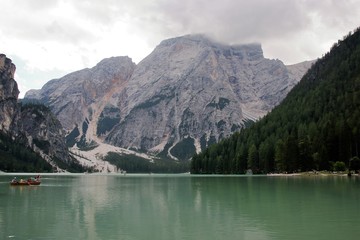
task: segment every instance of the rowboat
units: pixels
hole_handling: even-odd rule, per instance
[[[38,176],[34,178],[30,178],[26,180],[20,179],[22,180],[17,180],[16,177],[10,182],[10,185],[15,186],[23,186],[36,185],[40,185],[41,183],[40,176]]]
[[[35,180],[29,180],[25,181],[12,181],[9,183],[13,186],[21,186],[36,185],[40,185],[41,183],[41,181]]]

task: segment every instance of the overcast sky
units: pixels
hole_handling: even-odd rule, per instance
[[[256,42],[262,44],[265,57],[282,60],[286,64],[291,64],[320,57],[329,50],[331,46],[349,32],[360,26],[360,0],[194,0],[50,0],[0,0],[0,52],[11,58],[17,67],[15,78],[21,91],[20,98],[28,90],[41,88],[48,80],[61,77],[70,72],[93,66],[102,59],[113,56],[130,56],[136,64],[145,57],[164,39],[195,33],[202,33],[224,43],[231,44],[251,43]]]

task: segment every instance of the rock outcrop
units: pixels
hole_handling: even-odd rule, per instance
[[[0,54],[0,131],[6,132],[10,132],[10,126],[16,113],[17,105],[17,100],[19,92],[16,81],[14,79],[14,75],[16,68],[12,61],[3,54]]]

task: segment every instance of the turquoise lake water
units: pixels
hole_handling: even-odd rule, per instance
[[[222,239],[244,239],[248,240],[279,239],[289,240],[300,239],[360,239],[360,177],[327,177],[315,176],[303,177],[229,176],[154,175],[55,175],[42,175],[42,184],[38,186],[10,186],[9,182],[14,175],[0,175],[0,239],[132,239],[136,240],[149,239]]]

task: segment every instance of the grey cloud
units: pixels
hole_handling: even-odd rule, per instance
[[[221,1],[199,1],[186,0],[182,1],[158,1],[150,11],[143,13],[141,25],[151,29],[156,24],[155,28],[159,28],[158,32],[162,32],[165,35],[172,35],[188,33],[207,33],[224,41],[231,42],[247,41],[252,39],[271,38],[280,34],[288,34],[305,27],[309,20],[305,14],[303,7],[296,1],[279,0],[275,1],[267,0],[237,1],[225,0]]]
[[[73,0],[14,0],[22,16],[16,16],[11,13],[0,17],[0,26],[3,33],[24,39],[60,41],[72,44],[77,44],[85,42],[94,42],[98,39],[107,36],[98,36],[102,29],[114,31],[113,27],[119,22],[127,23],[132,34],[140,36],[148,41],[150,46],[154,46],[164,39],[192,33],[205,33],[219,41],[234,44],[256,42],[277,46],[273,49],[281,49],[281,45],[286,43],[295,45],[301,39],[309,33],[319,39],[334,36],[335,40],[339,37],[333,33],[343,32],[342,36],[359,25],[360,5],[359,0],[340,1],[336,0],[317,1],[313,0],[186,0],[154,0],[150,1],[138,0],[95,0],[91,1]],[[62,4],[66,4],[71,7],[79,19],[67,19],[60,16],[51,16],[50,12]],[[87,29],[82,26],[83,21],[89,22],[93,25],[91,29]],[[12,25],[5,24],[8,18]],[[317,43],[311,42],[309,46]]]
[[[35,0],[30,1],[22,0],[15,0],[15,2],[20,4],[13,10],[17,12],[17,15],[8,9],[0,15],[0,26],[4,34],[8,37],[19,39],[23,39],[27,41],[36,41],[40,42],[45,41],[60,41],[63,43],[78,44],[84,41],[93,41],[97,38],[96,33],[87,29],[74,19],[69,19],[62,15],[53,15],[52,11],[58,7],[61,1]]]
[[[98,24],[102,24],[106,26],[108,25],[112,25],[117,19],[121,18],[121,13],[123,12],[121,6],[122,1],[110,0],[103,0],[99,1],[77,1],[71,2],[76,9],[80,17],[81,17]]]
[[[41,11],[46,11],[57,6],[59,4],[59,0],[33,0],[29,1],[19,0],[13,0],[18,7],[22,6],[21,5],[25,8],[26,8],[30,10],[34,13]]]
[[[76,24],[74,24],[70,21],[65,21],[59,22],[55,20],[54,20],[45,26],[42,32],[45,36],[44,35],[44,39],[52,40],[61,41],[66,43],[79,44],[84,41],[89,42],[95,41],[98,37],[93,33],[84,29],[80,26]]]
[[[160,0],[148,1],[134,0],[68,1],[62,1],[71,5],[81,18],[94,23],[98,27],[109,28],[119,21],[125,21],[132,26],[132,30],[138,34],[144,35],[153,43],[168,37],[172,37],[192,33],[206,33],[221,41],[233,43],[242,43],[252,41],[262,42],[266,40],[285,38],[308,30],[315,24],[322,24],[330,28],[345,28],[354,17],[354,9],[359,9],[358,0],[342,1],[331,0],[325,1],[301,0],[294,1],[284,0],[196,0]],[[70,24],[63,20],[53,19],[62,30],[58,33],[63,37],[68,36],[70,40],[75,38],[84,39],[93,35],[74,23]],[[61,1],[34,0],[32,1],[25,1],[30,11],[37,9],[49,10],[59,5]],[[316,15],[320,23],[313,23],[312,15]]]
[[[359,0],[340,1],[334,0],[319,1],[309,0],[229,0],[218,1],[214,0],[185,0],[181,1],[175,0],[158,0],[147,6],[146,10],[137,8],[130,14],[137,17],[133,29],[139,33],[145,32],[150,43],[154,45],[165,38],[194,33],[205,33],[219,41],[234,44],[256,42],[273,47],[272,54],[278,50],[277,56],[293,62],[300,58],[310,59],[318,57],[327,50],[322,48],[323,42],[335,41],[343,35],[360,25],[358,18],[360,14],[360,4]],[[283,45],[287,46],[285,51]]]

